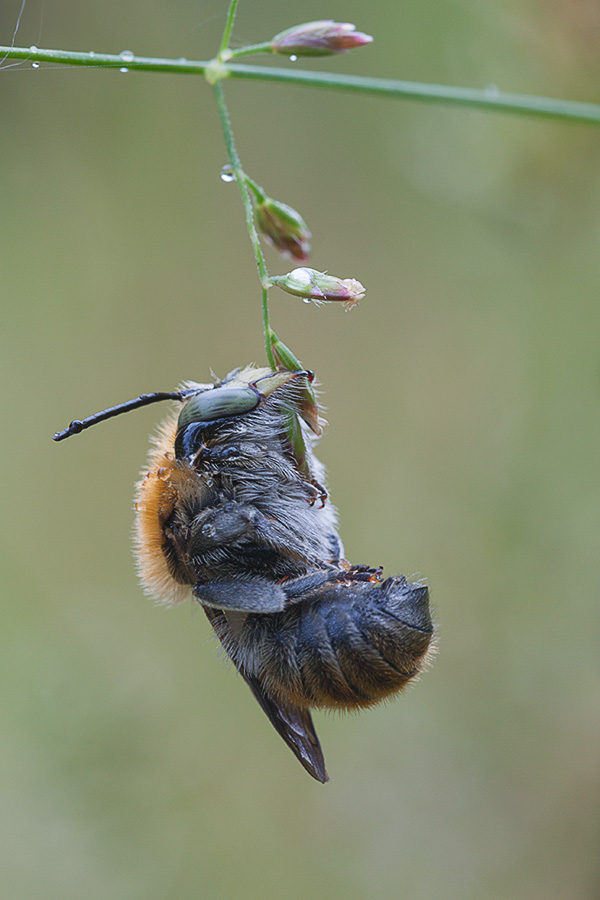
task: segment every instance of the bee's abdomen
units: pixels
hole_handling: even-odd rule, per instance
[[[402,689],[422,669],[431,643],[433,631],[429,610],[427,587],[418,583],[410,584],[401,576],[381,583],[360,582],[326,585],[321,592],[276,615],[249,617],[244,628],[243,642],[254,661],[255,671],[268,691],[282,700],[307,707],[347,708],[369,706]]]

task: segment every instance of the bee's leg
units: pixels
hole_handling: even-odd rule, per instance
[[[299,603],[315,594],[322,596],[322,588],[329,585],[363,582],[381,583],[382,579],[382,568],[375,569],[363,565],[351,566],[345,565],[332,566],[322,569],[316,569],[309,573],[280,583],[289,603]]]
[[[251,613],[273,613],[282,611],[286,604],[286,596],[280,585],[269,580],[257,577],[247,577],[242,580],[222,580],[210,582],[196,582],[193,587],[193,593],[195,597],[202,605],[227,610],[233,610]]]
[[[255,528],[254,521],[258,513],[254,508],[231,501],[214,508],[206,508],[194,519],[191,525],[190,544],[191,555],[198,554],[212,550],[223,544],[228,544],[254,536]]]
[[[344,548],[340,538],[335,532],[330,532],[328,537],[331,553],[330,562],[333,564],[344,564]]]
[[[288,529],[275,520],[268,517],[253,506],[230,501],[218,507],[206,509],[194,519],[191,528],[189,548],[191,557],[199,556],[217,549],[223,545],[242,544],[252,543],[257,546],[274,549],[289,559],[305,560],[305,550],[298,546],[297,538],[289,533]]]
[[[313,506],[317,499],[320,501],[320,508],[323,508],[328,498],[328,491],[314,478],[307,483],[314,491],[308,501],[310,506]]]
[[[314,592],[318,592],[325,584],[339,582],[340,574],[340,570],[337,568],[315,570],[307,574],[282,582],[281,586],[289,603],[295,604],[309,598]]]

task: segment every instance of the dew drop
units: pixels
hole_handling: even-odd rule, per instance
[[[485,94],[488,99],[497,99],[500,94],[500,90],[496,84],[488,84],[485,89]]]
[[[124,50],[119,54],[120,58],[124,61],[129,62],[133,61],[134,57],[134,55],[133,51],[129,50]]]
[[[298,58],[297,55],[291,55],[289,58],[290,61],[292,62],[296,62]]]
[[[235,176],[233,172],[230,164],[227,164],[222,167],[220,174],[221,180],[226,183],[230,183],[235,181]]]
[[[91,52],[90,50],[88,54],[90,58],[95,58],[96,54],[95,55],[95,51],[92,50]]]
[[[40,67],[40,63],[38,62],[33,62],[32,64],[32,68],[36,69]]]
[[[121,67],[119,71],[121,72],[119,73],[124,73],[124,74],[129,72],[129,69],[126,67]]]
[[[38,47],[34,45],[32,45],[29,47],[30,51],[34,53],[38,51]]]
[[[306,304],[311,304],[313,301],[309,298],[302,298],[302,302]]]

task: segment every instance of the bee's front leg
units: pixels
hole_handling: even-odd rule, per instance
[[[203,510],[191,523],[189,538],[189,551],[192,558],[199,557],[225,546],[246,545],[267,548],[276,552],[284,559],[292,560],[296,563],[306,561],[308,548],[299,545],[297,537],[278,521],[267,516],[255,507],[233,501],[229,501],[216,507]]]
[[[328,492],[316,479],[312,478],[308,483],[310,487],[314,491],[308,501],[310,506],[313,506],[317,499],[320,501],[320,508],[324,507],[328,498]]]

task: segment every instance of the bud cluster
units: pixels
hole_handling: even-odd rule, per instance
[[[231,56],[268,51],[289,56],[293,59],[297,56],[321,56],[341,54],[372,42],[372,37],[357,30],[353,24],[328,20],[319,20],[301,24],[280,32],[269,41],[231,52]],[[267,195],[262,187],[240,169],[239,174],[252,198],[255,225],[266,241],[283,255],[301,263],[309,261],[311,233],[303,218],[296,209]],[[319,305],[326,302],[340,302],[347,311],[352,308],[365,296],[365,287],[355,278],[339,278],[302,265],[284,275],[268,277],[266,273],[262,274],[263,289],[275,285],[288,293]],[[299,372],[302,366],[291,350],[282,343],[270,329],[265,295],[263,299],[265,320],[265,335],[269,361],[280,369]],[[301,416],[315,433],[320,433],[318,407],[313,389],[308,381],[302,392]],[[301,436],[290,434],[290,440],[297,449],[300,457]],[[265,264],[259,260],[257,249],[257,260],[261,274]]]

